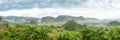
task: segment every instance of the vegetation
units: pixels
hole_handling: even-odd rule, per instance
[[[73,20],[70,20],[65,23],[66,24],[60,25],[52,25],[48,24],[50,25],[44,24],[37,24],[37,22],[36,22],[37,20],[31,20],[30,24],[20,23],[16,23],[4,22],[6,21],[2,22],[1,20],[0,25],[0,40],[120,40],[120,26],[118,26],[119,22],[117,21],[110,22],[109,25],[116,25],[117,23],[117,26],[111,27],[107,26],[109,27],[100,27],[92,26],[85,24],[80,24]],[[48,20],[51,21],[53,19]],[[47,20],[49,19],[45,19]]]
[[[0,16],[0,21],[2,21],[2,16]]]

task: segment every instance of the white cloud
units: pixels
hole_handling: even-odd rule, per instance
[[[0,0],[0,4],[4,2],[3,0]]]
[[[84,8],[68,8],[70,9],[64,8],[40,8],[42,9],[36,8],[34,8],[32,9],[17,10],[13,10],[7,11],[2,11],[1,10],[0,15],[5,16],[23,16],[34,17],[38,17],[51,16],[55,17],[59,15],[65,15],[78,16],[91,17],[103,19],[106,18],[110,19],[111,18],[119,18],[120,16],[119,17],[120,13],[120,10],[118,9],[119,10],[115,9],[98,9]]]

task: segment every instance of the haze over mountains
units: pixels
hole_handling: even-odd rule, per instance
[[[39,17],[50,16],[57,17],[59,15],[66,15],[77,16],[92,17],[102,19],[115,19],[120,18],[120,0],[0,0],[0,15],[3,16],[20,16],[35,17]]]
[[[55,17],[57,18],[49,16],[48,16],[40,18],[28,17],[24,17],[20,16],[22,17],[14,16],[2,16],[2,17],[4,21],[13,22],[24,23],[28,23],[32,21],[33,20],[35,20],[40,23],[40,22],[45,23],[58,22],[65,22],[69,20],[81,21],[92,20],[97,21],[99,19],[95,18],[85,18],[82,16],[77,17],[73,16],[64,15],[60,15],[60,16]]]

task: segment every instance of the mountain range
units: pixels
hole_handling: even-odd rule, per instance
[[[37,22],[44,22],[42,23],[47,22],[64,22],[70,20],[80,21],[83,20],[81,21],[90,20],[99,20],[96,18],[86,18],[82,16],[77,17],[73,16],[64,15],[60,15],[60,16],[55,17],[57,18],[49,16],[48,16],[40,18],[28,17],[22,17],[18,16],[20,17],[16,16],[2,16],[2,18],[4,21],[13,22],[24,23],[28,23],[32,21],[33,20],[37,20]]]

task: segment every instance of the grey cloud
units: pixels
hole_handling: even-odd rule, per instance
[[[88,7],[97,8],[95,7],[105,8],[110,7],[108,8],[115,7],[119,7],[120,5],[120,1],[118,0],[0,0],[0,11],[12,10],[21,9],[29,9],[37,7],[38,8],[52,8],[61,7],[65,8],[78,7]]]
[[[28,9],[36,7],[40,8],[44,8],[57,7],[57,5],[60,7],[74,7],[80,5],[81,5],[81,3],[85,1],[81,0],[73,0],[75,1],[71,0],[1,0],[3,3],[0,4],[0,11],[8,10],[15,9]]]

